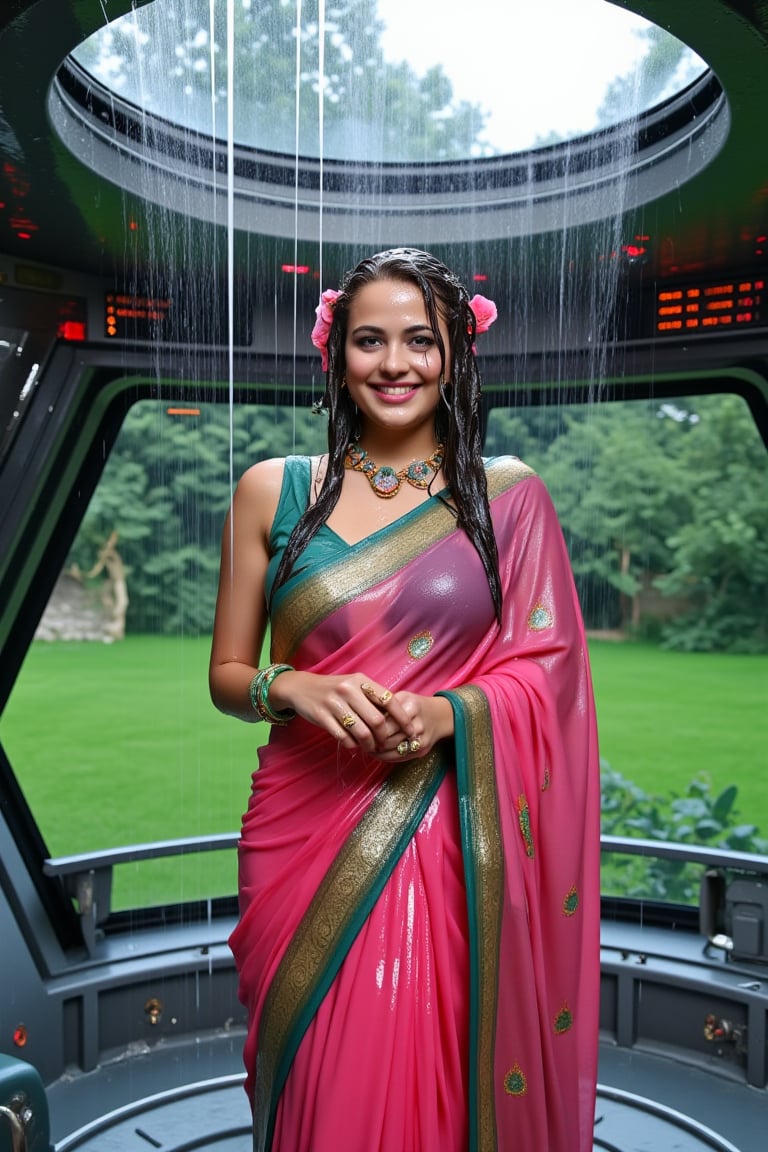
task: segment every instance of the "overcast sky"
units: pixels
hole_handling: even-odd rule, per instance
[[[642,54],[643,42],[636,32],[647,24],[639,17],[602,0],[467,0],[454,6],[442,0],[379,0],[379,13],[388,26],[382,42],[390,60],[406,59],[419,74],[440,62],[451,79],[456,97],[483,104],[490,113],[486,135],[501,152],[526,148],[553,129],[566,136],[591,130],[608,84],[616,75],[631,71]]]

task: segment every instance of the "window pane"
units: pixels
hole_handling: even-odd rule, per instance
[[[511,451],[522,456],[540,472],[550,488],[568,542],[587,623],[597,703],[603,771],[603,832],[760,852],[768,846],[768,774],[765,770],[768,723],[765,705],[768,682],[768,457],[745,402],[737,396],[707,396],[671,401],[496,410],[491,413],[488,435],[489,454]],[[652,898],[696,902],[700,869],[671,863],[607,859],[602,890]]]
[[[603,831],[612,834],[764,852],[768,846],[768,780],[763,759],[768,736],[765,704],[768,662],[768,459],[744,400],[734,396],[705,396],[674,401],[494,409],[489,416],[487,455],[513,452],[537,469],[549,486],[565,531],[588,627],[603,758]],[[237,832],[264,730],[218,714],[208,698],[207,667],[222,525],[230,497],[230,415],[225,405],[173,413],[156,402],[141,402],[129,412],[2,719],[2,741],[53,857],[151,841]],[[210,898],[236,891],[234,852],[207,852],[187,861],[140,862],[115,869],[115,909]],[[277,407],[242,406],[233,410],[233,477],[259,458],[324,449],[325,419]],[[612,856],[604,861],[604,892],[695,903],[700,869]]]
[[[415,5],[404,0],[355,0],[327,8],[321,84],[318,5],[305,2],[299,31],[295,3],[240,1],[233,6],[234,34],[233,114],[235,139],[242,145],[292,155],[297,151],[296,44],[300,38],[298,151],[301,156],[376,162],[435,161],[505,154],[584,135],[645,112],[683,89],[706,70],[706,64],[683,44],[657,26],[604,0],[541,0],[535,5],[500,5],[498,0],[475,0],[471,12],[430,0]],[[139,108],[210,136],[226,137],[229,92],[226,5],[216,5],[213,28],[209,0],[158,0],[104,26],[72,54],[101,83]],[[319,111],[321,88],[324,96],[322,130]]]
[[[147,400],[129,411],[2,718],[4,746],[52,856],[98,851],[129,844],[237,831],[264,726],[241,724],[215,711],[207,691],[207,667],[218,572],[221,530],[230,498],[229,458],[230,416],[225,405],[175,409]],[[206,898],[236,891],[235,853],[211,852],[183,864],[180,860],[118,866],[114,875],[113,909]],[[234,478],[255,460],[292,451],[295,442],[319,452],[325,440],[325,419],[288,409],[254,406],[233,410]]]

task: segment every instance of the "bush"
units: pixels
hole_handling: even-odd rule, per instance
[[[683,795],[670,794],[667,798],[651,796],[603,762],[601,766],[601,829],[603,834],[684,844],[698,845],[759,854],[768,852],[768,840],[762,839],[756,825],[738,822],[736,804],[738,789],[732,784],[715,797],[707,777],[697,776],[688,786]],[[604,894],[696,905],[703,866],[679,861],[614,854],[604,858],[601,888]]]

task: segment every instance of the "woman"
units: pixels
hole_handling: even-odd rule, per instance
[[[243,719],[273,722],[269,744],[261,749],[239,850],[241,918],[231,940],[249,1017],[245,1057],[254,1116],[254,1148],[282,1152],[491,1152],[585,1152],[592,1147],[599,972],[598,767],[592,698],[582,625],[562,535],[545,488],[515,457],[482,461],[475,337],[496,317],[492,302],[473,298],[441,262],[418,250],[397,249],[363,260],[337,291],[323,293],[313,337],[326,368],[329,450],[321,459],[268,460],[250,468],[238,485],[225,535],[209,678],[217,707]],[[257,668],[270,606],[272,665]]]

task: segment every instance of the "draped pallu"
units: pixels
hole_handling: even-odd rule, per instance
[[[358,672],[396,689],[447,696],[455,714],[455,736],[425,757],[393,766],[340,748],[332,738],[300,719],[274,731],[261,754],[239,846],[241,917],[231,941],[250,1018],[245,1057],[257,1152],[436,1152],[586,1152],[592,1148],[599,994],[599,773],[593,702],[582,623],[562,534],[546,489],[532,471],[513,457],[485,462],[505,600],[499,627],[480,558],[439,495],[356,546],[347,545],[325,526],[316,551],[275,595],[272,612],[273,659],[322,674]],[[291,457],[286,470],[308,484],[308,463]]]

